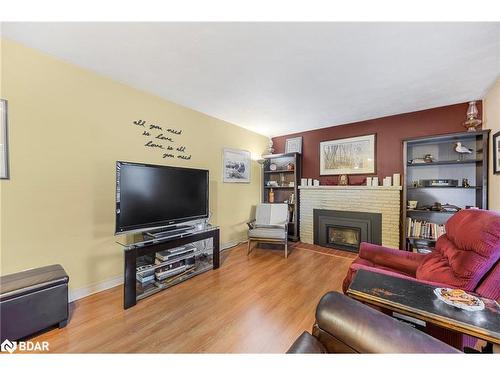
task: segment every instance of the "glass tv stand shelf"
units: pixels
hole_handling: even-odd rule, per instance
[[[219,227],[210,225],[206,225],[201,228],[188,229],[184,232],[169,238],[154,238],[144,233],[124,236],[117,241],[124,249],[124,310],[132,307],[140,300],[184,281],[209,270],[219,268],[220,258],[220,247],[219,240],[220,236]],[[156,253],[176,251],[173,255],[162,259]],[[158,277],[163,274],[169,275],[163,278]],[[145,280],[149,280],[146,284]]]

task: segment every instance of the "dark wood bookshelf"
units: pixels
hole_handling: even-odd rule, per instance
[[[457,206],[463,209],[470,207],[488,209],[488,148],[489,130],[480,130],[482,131],[455,133],[436,136],[408,139],[403,142],[403,180],[402,229],[402,248],[406,250],[413,250],[418,248],[418,243],[428,242],[431,247],[437,241],[434,239],[409,235],[407,222],[408,218],[441,225],[445,223],[455,212],[431,210],[427,208],[438,202],[442,204],[449,204]],[[433,179],[449,179],[458,180],[459,186],[422,186],[421,180],[430,180]],[[461,142],[463,146],[472,149],[472,153],[461,156],[453,150],[456,142]],[[433,162],[423,163],[412,163],[413,159],[422,159],[428,154],[432,154]],[[410,209],[407,205],[409,200],[417,201],[417,209]],[[467,179],[470,186],[463,186],[463,179]]]
[[[300,214],[299,193],[298,188],[301,178],[301,155],[297,153],[290,153],[286,154],[273,154],[264,156],[263,171],[263,188],[262,203],[288,203],[290,220],[288,226],[289,240],[294,241],[299,241],[300,237],[299,222]],[[274,194],[274,202],[269,202],[271,188]],[[279,186],[268,186],[268,181],[275,181]],[[270,165],[275,164],[275,170],[271,170]],[[294,186],[288,186],[291,182]],[[293,202],[290,202],[293,195]]]

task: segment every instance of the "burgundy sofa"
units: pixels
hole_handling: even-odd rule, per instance
[[[366,243],[361,244],[358,257],[353,261],[343,282],[343,288],[344,294],[359,268],[403,278],[415,279],[420,282],[436,286],[444,286],[458,288],[498,301],[500,297],[500,212],[472,209],[466,209],[458,212],[449,219],[446,224],[446,233],[437,240],[435,250],[429,254],[419,254]],[[436,336],[457,347],[463,346],[462,337],[452,339],[438,330]]]

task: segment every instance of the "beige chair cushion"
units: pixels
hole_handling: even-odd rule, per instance
[[[287,234],[284,228],[267,228],[262,227],[258,228],[248,230],[248,235],[250,239],[255,238],[279,239],[285,240],[287,235]]]

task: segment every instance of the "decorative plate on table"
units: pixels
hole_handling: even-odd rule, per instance
[[[452,306],[469,311],[476,311],[483,310],[485,306],[482,300],[475,296],[469,294],[464,291],[459,289],[443,288],[435,288],[434,292],[438,298],[445,303]]]

